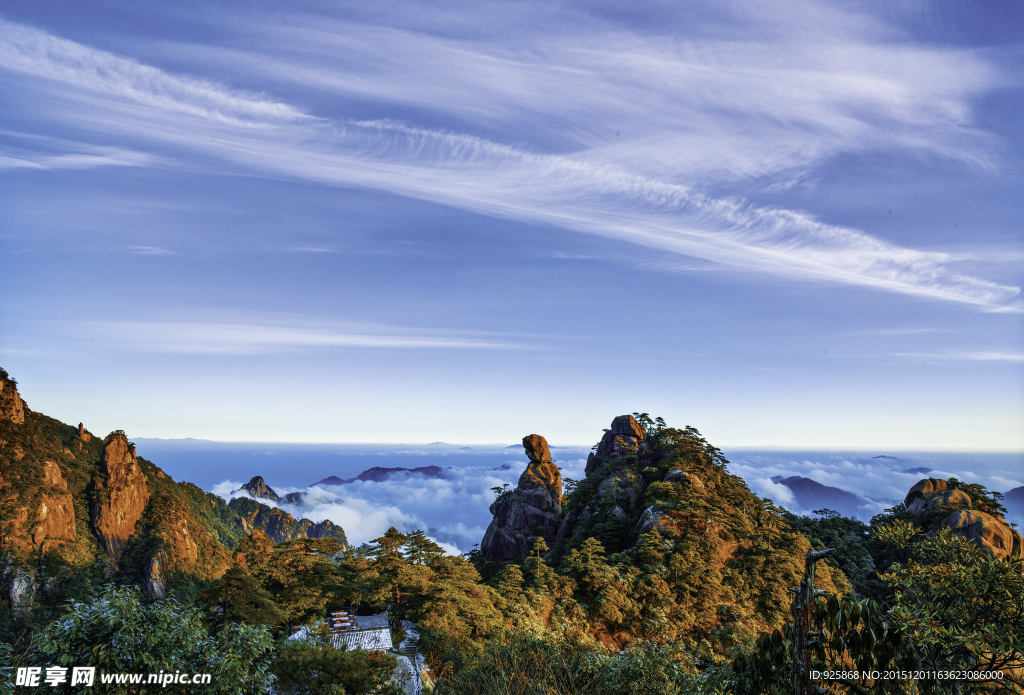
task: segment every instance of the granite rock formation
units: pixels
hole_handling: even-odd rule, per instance
[[[705,487],[702,481],[695,475],[691,473],[687,473],[679,468],[668,472],[664,478],[664,482],[675,482],[690,486],[696,491],[701,494],[705,492]]]
[[[919,518],[937,509],[946,508],[950,509],[969,508],[972,506],[971,496],[962,490],[953,489],[945,479],[928,478],[918,482],[909,490],[904,501],[907,511]]]
[[[328,520],[315,523],[305,518],[297,520],[286,511],[269,506],[247,497],[236,497],[228,505],[237,516],[238,531],[250,536],[256,529],[262,529],[265,535],[276,543],[280,543],[305,537],[312,538],[336,538],[341,542],[343,547],[347,547],[347,539],[342,528]]]
[[[148,597],[152,600],[156,600],[165,598],[167,589],[166,579],[161,572],[161,565],[158,557],[152,557],[145,568],[143,575],[144,588]]]
[[[951,529],[955,535],[967,538],[985,552],[999,559],[1011,559],[1020,558],[1024,552],[1024,538],[1000,515],[976,509],[975,501],[967,491],[955,488],[945,479],[928,478],[920,481],[911,488],[904,501],[907,510],[926,525],[926,529],[935,530],[935,519],[942,518],[937,527]]]
[[[543,538],[549,545],[554,543],[557,533],[562,500],[562,482],[560,470],[553,462],[546,440],[541,436],[534,434],[523,438],[523,446],[531,462],[521,476],[515,489],[501,494],[490,507],[493,518],[481,542],[481,551],[485,557],[501,566],[519,558],[525,557],[531,550],[537,538]]]
[[[35,606],[37,590],[37,583],[33,573],[23,568],[18,568],[15,573],[10,583],[8,594],[10,608],[15,615],[29,618]]]
[[[611,428],[605,432],[597,447],[596,453],[589,454],[584,474],[588,476],[603,465],[610,459],[630,455],[638,455],[648,449],[644,439],[646,434],[644,430],[637,422],[632,415],[622,415],[614,418],[611,424]]]
[[[968,510],[959,510],[942,519],[941,527],[952,529],[955,534],[969,539],[983,551],[998,559],[1019,559],[1023,550],[1021,534],[1012,529],[1005,521],[984,512]]]
[[[589,455],[585,470],[587,480],[600,480],[596,488],[596,494],[589,504],[566,514],[561,521],[556,537],[556,541],[567,539],[579,528],[599,524],[615,523],[624,528],[633,528],[642,507],[642,480],[636,471],[627,470],[625,463],[645,454],[649,450],[645,440],[646,433],[632,415],[622,415],[614,418],[609,429],[605,431],[595,451]],[[639,522],[645,531],[651,529],[649,515]],[[649,509],[652,516],[657,510]]]
[[[93,571],[97,560],[125,580],[139,585],[151,599],[166,596],[173,581],[217,579],[231,564],[232,555],[243,535],[261,528],[243,517],[223,499],[187,482],[176,482],[151,462],[139,457],[123,432],[117,431],[105,438],[91,435],[81,423],[74,427],[33,411],[19,398],[14,381],[0,368],[0,596],[13,613],[35,619],[63,601],[59,593]],[[316,522],[289,518],[287,540],[298,537],[337,538],[346,544],[343,529],[329,521]],[[56,558],[60,561],[39,563],[40,553]],[[269,507],[247,497],[245,501],[269,511]]]
[[[111,433],[104,441],[101,462],[101,470],[105,475],[94,478],[94,497],[92,507],[92,520],[97,536],[110,557],[118,559],[137,522],[141,517],[151,494],[145,477],[136,458],[135,449],[122,432]]]

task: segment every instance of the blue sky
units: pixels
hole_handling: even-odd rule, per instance
[[[133,436],[303,442],[508,442],[534,431],[557,443],[591,444],[615,414],[640,410],[699,428],[716,445],[907,449],[1024,450],[1024,242],[1023,9],[1011,2],[408,3],[0,2],[0,364],[18,379],[30,407],[101,434],[118,427]]]

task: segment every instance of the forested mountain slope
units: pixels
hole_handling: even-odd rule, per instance
[[[109,579],[137,583],[153,598],[163,597],[176,586],[186,590],[189,585],[221,576],[229,566],[240,539],[266,524],[272,537],[283,541],[308,535],[336,537],[344,543],[343,531],[329,522],[316,524],[248,499],[237,499],[232,505],[190,483],[174,481],[157,466],[138,455],[124,433],[117,430],[101,440],[82,426],[70,426],[31,410],[20,397],[16,382],[0,369],[0,588],[11,613],[6,619],[45,618],[67,598],[83,596]]]

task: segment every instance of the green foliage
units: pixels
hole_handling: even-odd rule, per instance
[[[842,571],[850,581],[856,594],[863,597],[876,597],[878,593],[877,569],[867,543],[870,538],[870,527],[859,519],[845,517],[831,510],[816,510],[817,519],[797,515],[783,510],[783,516],[792,530],[807,537],[815,551],[831,547],[834,551],[824,561]]]
[[[244,568],[236,566],[228,569],[222,577],[211,585],[207,598],[210,607],[219,612],[223,623],[236,622],[243,622],[253,625],[279,626],[287,621],[287,614],[276,606],[270,593]]]
[[[276,545],[263,535],[261,540],[254,537],[244,539],[240,547],[247,558],[247,569],[263,591],[267,592],[278,609],[283,612],[289,625],[304,625],[324,618],[331,606],[340,606],[337,593],[339,578],[338,568],[333,559],[340,549],[339,540],[332,538],[317,539],[301,538]],[[262,593],[252,586],[245,600],[260,603]],[[235,578],[244,579],[244,575],[236,573]],[[269,616],[272,612],[268,609],[263,616]]]
[[[985,554],[967,539],[956,536],[948,529],[923,536],[911,522],[898,520],[873,532],[877,540],[909,552],[907,565],[896,563],[880,578],[893,588],[893,602],[887,606],[871,600],[851,601],[836,596],[817,599],[813,612],[814,630],[817,634],[810,667],[817,670],[867,673],[894,670],[920,672],[924,676],[913,681],[906,679],[841,678],[828,680],[832,690],[845,693],[916,693],[920,694],[1018,692],[1024,687],[1024,608],[1024,564],[1020,560],[1004,561]],[[752,654],[738,656],[733,662],[737,695],[775,694],[792,691],[791,623],[779,630],[759,636]],[[946,671],[1001,672],[1003,677],[963,681],[935,678],[931,674]]]
[[[616,652],[593,640],[575,639],[559,634],[539,634],[527,631],[509,633],[488,642],[478,656],[468,660],[462,669],[451,677],[440,681],[434,692],[438,695],[547,695],[574,695],[614,693],[624,695],[679,695],[693,691],[692,672],[686,655],[675,645],[660,645],[650,642],[636,642],[627,649]]]
[[[0,642],[0,695],[13,695],[14,691],[14,668],[11,664],[11,659],[12,647],[8,644]]]
[[[585,693],[616,692],[599,690],[609,651],[597,643],[572,640],[558,635],[540,635],[518,631],[487,642],[479,654],[466,660],[460,669],[449,677],[439,680],[435,695],[538,695],[550,693],[573,695]]]
[[[962,490],[972,497],[972,508],[995,516],[1002,517],[1008,512],[1001,503],[1004,494],[996,491],[990,491],[983,485],[976,483],[965,483],[952,476],[947,481],[950,488]]]
[[[988,683],[988,687],[1024,689],[1024,595],[1024,561],[998,559],[981,551],[968,539],[954,535],[950,529],[941,529],[938,533],[920,538],[912,547],[910,560],[904,565],[896,565],[881,578],[891,584],[895,592],[894,603],[888,617],[889,624],[913,641],[920,663],[928,669],[1002,671],[1008,676],[1001,681]]]
[[[204,629],[199,611],[184,609],[171,602],[144,604],[135,590],[110,588],[98,599],[90,603],[71,603],[65,616],[49,625],[37,635],[21,665],[50,666],[95,666],[99,672],[153,673],[177,671],[212,674],[212,681],[205,693],[264,693],[270,682],[269,661],[273,643],[266,629],[240,625],[230,625],[213,638]],[[133,686],[102,686],[98,680],[92,691],[126,693],[191,692],[191,687],[149,685]],[[43,686],[38,692],[51,691]]]
[[[390,681],[397,665],[396,657],[380,652],[368,652],[360,649],[350,650],[343,644],[339,647],[332,646],[330,633],[322,626],[317,630],[307,631],[306,640],[289,640],[280,645],[272,667],[276,678],[275,691],[281,695],[401,695],[401,690]]]

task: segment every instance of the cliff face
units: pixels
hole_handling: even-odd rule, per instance
[[[557,534],[562,498],[562,481],[559,469],[553,462],[547,442],[542,436],[534,434],[523,438],[523,444],[530,463],[520,478],[516,489],[502,494],[490,507],[493,518],[481,542],[481,551],[485,557],[501,566],[528,554],[537,538],[543,538],[547,544],[553,543]]]
[[[24,405],[17,390],[16,385],[13,380],[9,379],[7,373],[0,369],[0,420],[5,420],[16,424],[20,424],[24,423]]]
[[[113,558],[118,558],[150,499],[150,491],[143,473],[136,458],[134,445],[130,444],[123,433],[113,433],[104,440],[101,469],[105,476],[97,476],[94,480],[94,498],[92,508],[93,525],[97,535],[109,555]]]

